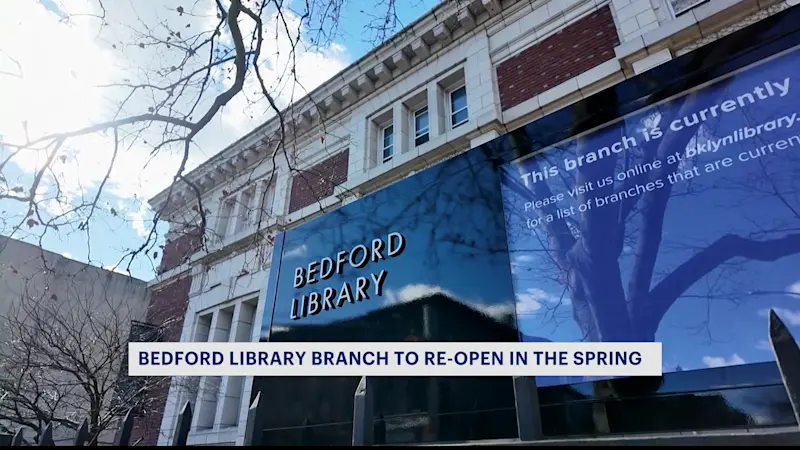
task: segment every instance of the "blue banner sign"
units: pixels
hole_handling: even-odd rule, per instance
[[[662,341],[664,371],[725,366],[774,360],[767,342],[767,310],[773,307],[790,327],[800,327],[800,79],[800,52],[792,51],[656,105],[532,155],[502,166],[502,191],[520,334],[556,341]],[[532,146],[529,135],[511,133],[511,146],[524,150]],[[578,380],[541,380],[545,383]]]

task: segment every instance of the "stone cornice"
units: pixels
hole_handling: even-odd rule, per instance
[[[478,27],[502,19],[502,11],[520,0],[445,0],[445,1],[315,89],[310,94],[283,110],[286,135],[299,136],[313,130],[324,120],[330,119],[374,93]],[[245,169],[263,161],[278,142],[269,142],[268,138],[276,139],[280,129],[279,119],[273,117],[184,176],[201,190],[203,194],[217,187],[222,181],[230,179]],[[178,182],[173,186],[169,204],[165,206],[170,189],[166,188],[148,201],[154,209],[162,209],[165,215],[185,207],[193,201],[195,194],[186,183]]]

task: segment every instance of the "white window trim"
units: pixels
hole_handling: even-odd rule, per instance
[[[466,123],[469,121],[469,118],[468,101],[465,106],[459,110],[453,111],[453,94],[460,89],[464,88],[465,103],[467,99],[466,84],[461,84],[453,88],[448,91],[448,105],[449,117],[450,129],[453,129]],[[467,110],[467,117],[462,121],[457,123],[453,123],[453,119],[454,115],[460,112]]]
[[[426,105],[417,109],[413,114],[415,133],[414,139],[415,147],[419,145],[416,144],[416,140],[426,135],[430,138],[430,112],[427,103]],[[424,109],[428,122],[426,126],[423,130],[417,130],[417,122],[416,120],[418,116]]]
[[[393,123],[389,123],[389,124],[381,128],[380,135],[380,142],[381,144],[380,149],[381,153],[380,154],[381,160],[384,164],[389,161],[393,158],[394,154],[394,143],[395,141],[394,136],[394,132]],[[392,128],[391,138],[391,144],[387,146],[385,145],[386,133],[386,129]],[[387,149],[391,149],[391,153],[387,158],[385,155]]]

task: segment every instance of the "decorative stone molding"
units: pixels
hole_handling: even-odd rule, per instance
[[[311,112],[319,110],[325,119],[330,119],[375,91],[374,83],[386,84],[427,59],[454,42],[456,37],[471,32],[479,25],[491,21],[502,20],[502,11],[520,0],[446,0],[427,14],[377,48],[360,59],[284,111],[285,121],[298,134],[311,130],[318,124]],[[216,188],[219,182],[235,173],[235,167],[247,167],[263,160],[269,146],[264,144],[265,137],[274,136],[281,131],[277,115],[185,176],[204,193]],[[169,212],[180,209],[188,200],[195,197],[185,184],[175,184],[170,196]],[[169,188],[153,197],[150,202],[154,208],[160,209],[167,200]],[[221,168],[226,173],[221,178],[216,172]],[[365,65],[370,60],[378,61],[373,65]],[[288,131],[284,132],[288,136],[295,134]],[[233,164],[233,158],[238,158],[237,164]],[[243,151],[249,151],[248,155],[242,155]]]
[[[680,56],[726,36],[746,27],[761,20],[765,19],[784,10],[791,6],[786,2],[780,2],[758,11],[744,18],[713,33],[709,34],[698,40],[675,51],[675,56]]]

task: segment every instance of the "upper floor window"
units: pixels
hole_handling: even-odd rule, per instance
[[[266,180],[262,182],[263,191],[259,208],[259,220],[267,220],[273,216],[273,205],[275,197],[276,183],[276,174],[272,173]]]
[[[392,159],[394,151],[394,146],[393,125],[389,125],[383,129],[381,134],[382,136],[382,161],[387,162]]]
[[[237,222],[235,232],[238,233],[250,226],[252,219],[252,205],[255,194],[255,185],[243,191],[239,196],[239,208]]]
[[[415,146],[419,146],[424,144],[429,141],[429,119],[428,110],[427,106],[417,110],[414,114],[415,138]]]
[[[452,128],[462,125],[468,121],[468,113],[466,89],[465,85],[458,88],[450,92],[450,108],[451,124]]]
[[[221,205],[216,228],[216,233],[220,239],[227,236],[234,210],[235,202],[235,198],[227,198],[229,199],[224,199]]]
[[[704,3],[709,0],[667,0],[672,10],[675,17],[695,7],[702,3]]]

